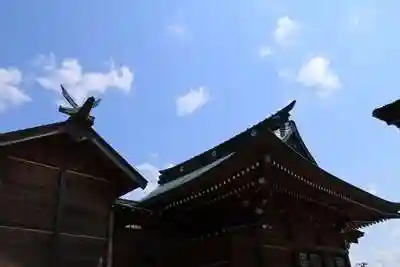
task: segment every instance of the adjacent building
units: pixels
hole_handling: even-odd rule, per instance
[[[105,266],[110,263],[112,255],[113,205],[118,197],[136,188],[146,186],[146,180],[130,165],[91,127],[80,120],[68,119],[67,121],[11,132],[0,134],[0,266],[25,266],[30,267],[61,266]]]
[[[171,266],[214,267],[218,266],[275,267],[287,266],[316,267],[351,267],[348,252],[351,245],[364,235],[360,228],[386,220],[400,217],[398,203],[382,199],[350,184],[321,168],[304,143],[295,122],[289,118],[294,102],[278,112],[230,139],[194,157],[161,172],[159,187],[140,202],[119,201],[116,206],[116,220],[114,240],[114,267],[143,266]]]

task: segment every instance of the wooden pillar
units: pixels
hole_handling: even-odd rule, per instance
[[[109,217],[108,232],[107,252],[107,267],[112,267],[113,261],[113,244],[114,226],[114,205],[111,209]]]
[[[265,256],[264,255],[264,251],[262,243],[258,234],[257,233],[256,229],[252,229],[251,232],[252,239],[253,243],[253,248],[255,259],[255,263],[256,267],[263,267],[265,266],[265,262],[264,260]]]
[[[56,210],[54,218],[52,244],[51,253],[50,258],[51,256],[51,266],[55,267],[59,266],[60,256],[60,233],[59,235],[60,229],[60,224],[62,219],[62,215],[64,200],[65,189],[66,183],[65,176],[66,172],[64,170],[60,170],[58,180],[57,196],[55,197],[57,198],[56,203]]]
[[[233,267],[235,266],[234,263],[235,258],[234,257],[234,244],[233,235],[232,233],[228,233],[228,238],[229,254],[229,267]]]

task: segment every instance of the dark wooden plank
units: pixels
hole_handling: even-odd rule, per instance
[[[83,179],[79,176],[72,173],[66,173],[65,177],[66,181],[66,189],[64,198],[63,217],[64,218],[60,223],[60,231],[68,233],[91,235],[99,237],[106,237],[107,232],[109,215],[112,203],[112,198],[110,193],[107,189],[107,184],[93,179]]]
[[[49,255],[51,243],[51,235],[49,234],[29,231],[23,231],[16,229],[8,229],[0,228],[0,266],[18,266],[41,267],[45,267],[49,266]]]
[[[60,259],[58,267],[68,267],[72,266],[77,267],[85,267],[90,266],[97,267],[101,258],[105,258],[106,252],[104,249],[104,245],[105,241],[92,239],[83,238],[79,238],[71,236],[62,235],[60,238],[60,249],[63,253],[60,255]]]
[[[3,178],[3,182],[0,187],[0,220],[0,225],[15,225],[24,226],[29,228],[52,229],[52,220],[55,210],[55,201],[54,197],[56,190],[56,182],[57,172],[53,170],[25,164],[7,159],[7,176]]]

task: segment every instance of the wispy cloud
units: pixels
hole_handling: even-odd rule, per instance
[[[297,82],[304,86],[316,89],[318,95],[322,97],[328,96],[334,91],[338,90],[342,86],[339,78],[337,74],[333,70],[329,59],[321,56],[317,56],[310,59],[304,63],[300,68],[297,74]]]
[[[186,116],[190,114],[191,114],[205,105],[210,99],[210,94],[206,88],[202,87],[202,86],[196,89],[190,89],[184,94],[176,98],[176,111],[178,116]]]
[[[300,25],[298,22],[291,19],[287,16],[285,16],[278,19],[276,24],[276,28],[274,32],[274,38],[277,44],[282,45],[288,45],[293,43],[298,36],[300,29]]]
[[[20,105],[27,102],[31,101],[31,99],[20,87],[22,80],[22,74],[20,70],[16,68],[13,68],[0,68],[0,111],[4,111],[6,109],[11,107]]]
[[[144,190],[140,189],[135,190],[123,196],[122,198],[133,200],[139,200],[146,196],[155,189],[156,189],[158,185],[158,181],[160,174],[158,168],[152,164],[148,162],[146,162],[141,164],[136,166],[136,167],[141,174],[147,179],[148,183],[145,189]]]
[[[58,62],[53,54],[49,55],[41,55],[35,60],[35,64],[41,73],[36,79],[36,80],[43,88],[58,91],[60,91],[60,84],[64,84],[68,90],[76,100],[77,102],[82,103],[86,97],[92,94],[100,95],[110,89],[116,89],[121,91],[127,93],[131,90],[134,76],[129,67],[125,66],[116,67],[112,61],[107,71],[103,72],[85,72],[78,59],[74,58],[66,58]]]

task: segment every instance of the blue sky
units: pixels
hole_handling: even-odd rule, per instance
[[[31,1],[14,0],[0,2],[0,132],[63,120],[56,107],[60,100],[58,85],[62,81],[79,101],[90,95],[102,96],[103,101],[96,111],[96,128],[115,148],[154,182],[157,169],[182,161],[230,137],[262,119],[295,98],[298,102],[293,115],[306,143],[321,166],[339,177],[388,199],[400,201],[398,190],[400,183],[397,165],[400,146],[398,131],[372,118],[371,113],[374,108],[397,99],[399,78],[397,67],[400,57],[400,40],[397,29],[400,4],[393,1],[296,1],[292,0],[202,1],[140,1],[128,0],[100,1],[82,0],[54,1],[47,0]],[[393,222],[368,228],[366,237],[350,251],[354,260],[368,260],[372,266],[393,266],[400,263],[400,250],[395,244],[400,235],[400,223]],[[136,192],[130,196],[137,197],[143,194]]]

